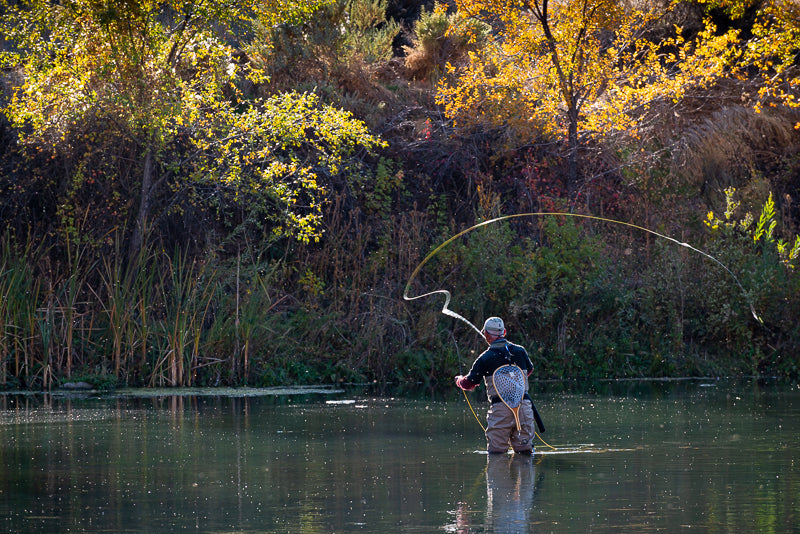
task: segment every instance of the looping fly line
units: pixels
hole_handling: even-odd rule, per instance
[[[733,278],[745,297],[753,317],[763,325],[763,321],[758,315],[744,288],[739,280],[730,269],[717,259],[709,254],[689,244],[632,223],[583,214],[547,212],[535,212],[502,216],[476,224],[456,234],[441,244],[425,257],[412,273],[405,287],[403,295],[404,300],[409,301],[424,298],[436,294],[442,294],[446,297],[441,313],[463,321],[482,336],[481,331],[467,319],[449,308],[451,297],[450,291],[442,289],[415,296],[408,296],[413,281],[424,265],[446,246],[462,236],[478,228],[509,219],[525,217],[556,216],[590,219],[630,227],[662,238],[700,254],[719,265]]]

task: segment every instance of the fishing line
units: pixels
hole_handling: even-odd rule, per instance
[[[763,324],[763,320],[758,315],[747,292],[735,274],[725,265],[715,257],[702,250],[696,248],[690,244],[635,224],[596,216],[571,213],[545,212],[528,213],[508,215],[495,218],[476,224],[456,234],[442,243],[426,256],[411,274],[404,289],[403,298],[407,301],[415,300],[438,294],[442,294],[446,297],[441,313],[463,321],[483,337],[481,331],[467,319],[449,308],[451,293],[444,289],[435,290],[421,295],[409,296],[409,292],[413,281],[424,265],[448,245],[462,236],[476,229],[509,219],[525,217],[558,216],[580,218],[605,222],[630,227],[656,236],[667,240],[698,253],[722,267],[734,280],[744,296],[752,315],[759,323]]]
[[[435,290],[421,295],[409,296],[411,285],[423,266],[448,245],[459,238],[472,231],[501,221],[524,217],[558,216],[588,219],[625,226],[648,233],[657,237],[665,239],[699,254],[719,265],[732,277],[744,296],[753,317],[762,325],[763,321],[757,313],[751,299],[736,275],[725,265],[712,255],[689,244],[647,228],[631,223],[590,215],[571,213],[545,212],[532,212],[519,214],[507,215],[491,219],[474,225],[454,235],[442,243],[426,256],[414,270],[408,280],[403,293],[404,300],[411,301],[439,294],[444,295],[445,299],[441,312],[446,315],[462,321],[478,333],[481,338],[485,340],[481,331],[469,320],[449,308],[451,297],[450,291],[443,289]],[[473,408],[465,391],[462,391],[470,409],[481,427],[485,433],[485,428]],[[543,440],[538,432],[534,431],[536,436],[547,446],[554,450],[557,449]]]
[[[545,445],[548,447],[553,450],[557,450],[556,448],[545,441],[538,432],[535,432],[536,437]]]
[[[462,393],[463,393],[465,398],[472,413],[479,425],[485,433],[486,429],[483,425],[480,419],[473,408],[465,390],[462,389]]]

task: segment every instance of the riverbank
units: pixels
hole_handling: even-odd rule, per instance
[[[0,371],[0,388],[47,390],[83,380],[94,387],[266,386],[354,382],[441,385],[469,367],[484,345],[469,324],[442,313],[443,293],[409,302],[402,297],[448,290],[451,310],[477,325],[493,314],[504,318],[511,340],[527,347],[540,378],[581,379],[693,376],[777,376],[800,379],[800,222],[795,198],[800,187],[800,114],[779,95],[762,96],[764,79],[724,75],[666,102],[653,90],[653,102],[621,112],[632,126],[609,137],[572,133],[580,114],[564,116],[556,95],[546,104],[551,116],[526,122],[529,113],[482,110],[478,125],[447,113],[443,83],[458,82],[447,62],[463,66],[482,26],[466,24],[443,6],[431,11],[412,5],[407,47],[394,47],[385,4],[357,2],[292,13],[294,23],[268,24],[257,17],[282,13],[246,12],[250,4],[208,5],[179,24],[187,47],[164,41],[172,11],[120,10],[132,33],[112,30],[107,13],[89,1],[80,24],[50,13],[60,5],[44,2],[9,7],[5,21],[20,49],[5,55],[0,143]],[[68,70],[50,62],[37,46],[60,30],[76,41],[85,63],[64,56]],[[707,20],[704,3],[685,12],[689,26],[700,28]],[[731,13],[717,13],[718,36],[742,23]],[[657,26],[635,34],[676,37],[674,25]],[[368,12],[377,15],[365,28],[346,12]],[[120,54],[119,38],[133,51],[150,42],[149,54]],[[763,73],[752,65],[731,65],[748,72]],[[233,43],[224,29],[244,36]]]

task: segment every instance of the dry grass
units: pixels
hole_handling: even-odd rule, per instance
[[[724,208],[724,196],[722,192],[727,187],[764,189],[758,183],[768,171],[776,168],[786,156],[796,153],[800,144],[800,132],[793,127],[798,120],[784,110],[780,113],[756,113],[752,108],[741,106],[729,106],[715,112],[698,124],[683,131],[673,155],[672,170],[673,175],[686,177],[690,183],[698,186],[714,209]],[[759,197],[755,202],[763,202],[764,198]]]
[[[415,25],[412,46],[404,46],[406,76],[412,80],[430,82],[433,86],[443,74],[448,63],[456,65],[465,57],[468,51],[477,49],[489,39],[490,27],[473,19],[465,19],[456,14],[448,14],[442,5],[437,4],[431,12],[423,11]]]

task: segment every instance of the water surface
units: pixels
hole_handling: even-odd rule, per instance
[[[799,387],[752,381],[708,381],[604,382],[588,388],[567,384],[534,384],[534,398],[548,428],[533,457],[485,455],[481,428],[460,393],[381,396],[364,389],[238,390],[194,390],[78,395],[0,394],[0,529],[9,532],[170,532],[174,531],[266,533],[429,532],[800,532],[800,404]],[[469,394],[474,408],[483,420],[486,408],[478,394]]]

